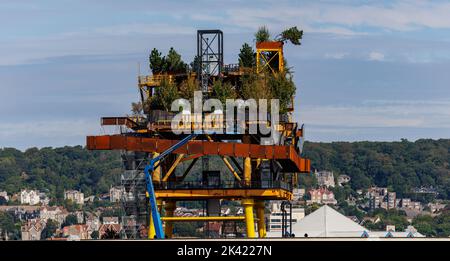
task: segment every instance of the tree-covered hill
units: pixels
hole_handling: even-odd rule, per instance
[[[65,189],[80,189],[87,195],[102,193],[107,192],[111,184],[113,184],[119,179],[119,175],[121,171],[121,164],[119,152],[109,151],[89,151],[80,146],[70,147],[66,146],[61,148],[30,148],[24,152],[11,148],[0,149],[0,190],[5,190],[9,193],[14,193],[19,191],[24,188],[40,189],[40,191],[47,192],[51,196],[62,198]]]
[[[306,142],[304,148],[304,156],[311,159],[313,168],[321,170],[331,170],[338,174],[346,174],[352,178],[351,185],[353,189],[367,188],[371,185],[386,186],[394,190],[401,195],[410,192],[413,187],[430,186],[436,187],[443,198],[450,198],[450,140],[427,140],[412,142],[405,140],[397,142],[344,142],[322,143]],[[80,189],[87,195],[106,193],[112,184],[118,184],[121,170],[120,152],[108,151],[89,151],[80,146],[57,148],[30,148],[24,152],[11,148],[0,149],[0,190],[5,190],[9,193],[14,193],[23,188],[35,188],[62,199],[64,189]]]
[[[344,142],[320,143],[306,142],[304,148],[304,156],[311,159],[313,167],[322,170],[331,170],[338,174],[344,174],[348,175],[352,178],[351,185],[353,189],[359,189],[366,188],[371,185],[381,186],[390,188],[395,191],[400,195],[411,192],[412,188],[424,186],[437,188],[442,197],[446,198],[450,198],[450,140],[446,139],[433,140],[429,139],[421,139],[414,142],[404,140],[397,142]]]

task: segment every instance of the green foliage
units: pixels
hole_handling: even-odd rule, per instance
[[[295,84],[289,74],[283,73],[277,73],[279,74],[272,75],[269,79],[268,83],[270,87],[273,97],[279,99],[280,107],[280,112],[283,113],[287,112],[290,106],[292,99],[296,92],[296,88]]]
[[[305,215],[308,215],[320,208],[321,206],[316,203],[312,203],[311,205],[307,205],[305,208]]]
[[[149,57],[149,65],[152,72],[154,74],[162,73],[163,71],[164,66],[165,62],[165,58],[161,56],[161,52],[160,52],[155,48],[153,48]]]
[[[450,210],[447,206],[447,208],[441,212],[438,216],[432,217],[428,215],[424,215],[418,216],[413,220],[412,225],[421,233],[429,237],[450,237]]]
[[[270,33],[267,27],[266,26],[263,26],[259,27],[257,32],[254,34],[256,42],[260,42],[269,41],[270,39]]]
[[[138,115],[142,114],[143,110],[143,106],[141,102],[136,102],[138,103],[132,102],[131,107],[131,111],[134,115]]]
[[[297,30],[299,29],[295,26],[285,30],[280,34],[280,39],[278,40],[285,42],[289,40],[292,44],[296,45],[300,45],[301,44],[300,40],[302,39],[303,34],[303,30]]]
[[[226,103],[226,99],[233,99],[237,97],[235,90],[231,84],[229,83],[224,83],[220,80],[216,80],[213,85],[212,89],[213,93],[212,98],[215,98],[219,100],[224,104]]]
[[[173,47],[171,47],[165,59],[165,63],[163,68],[165,72],[172,73],[185,73],[186,71],[187,65],[182,61],[181,56],[181,55],[176,52]]]
[[[396,230],[402,231],[406,229],[409,224],[407,220],[406,215],[403,211],[393,209],[389,210],[381,209],[377,209],[370,215],[374,216],[378,216],[381,220],[380,222],[374,223],[369,223],[365,225],[369,230],[385,230],[387,225],[394,225],[396,228]]]
[[[14,216],[12,213],[8,212],[0,212],[0,238],[4,238],[6,233],[8,234],[8,238],[13,240],[17,240],[20,239],[21,235],[20,228],[20,223],[17,222],[20,220],[15,220]]]
[[[48,238],[50,238],[55,235],[56,231],[59,227],[56,221],[49,219],[46,224],[45,228],[42,230],[41,235],[41,239],[44,240]]]
[[[169,82],[167,79],[163,78],[161,81],[160,85],[157,89],[156,87],[156,92],[155,96],[150,99],[149,99],[152,108],[156,108],[161,109],[166,111],[170,111],[172,102],[177,99],[179,98],[179,94],[177,86],[173,83]]]
[[[268,99],[274,98],[272,91],[268,83],[268,78],[273,77],[268,73],[264,75],[260,75],[256,73],[251,73],[242,78],[242,84],[242,91],[241,89],[242,98],[247,99],[253,99],[257,100],[262,99]]]
[[[99,231],[93,231],[90,236],[91,236],[91,238],[95,240],[95,239],[99,239]]]
[[[180,88],[180,96],[185,99],[192,101],[192,100],[194,96],[194,92],[200,90],[198,81],[194,78],[192,77],[188,77],[186,80],[181,83]]]
[[[179,237],[198,237],[203,236],[198,231],[198,229],[202,227],[202,222],[181,222],[183,223],[177,222],[179,223],[174,223],[174,235],[178,236]]]
[[[450,140],[436,140],[423,139],[413,142],[405,140],[399,142],[347,142],[317,143],[305,142],[303,157],[311,159],[312,167],[321,170],[330,170],[338,174],[345,174],[351,177],[350,185],[354,190],[366,188],[372,185],[387,187],[396,192],[398,197],[411,197],[411,188],[426,186],[432,186],[437,189],[441,197],[447,199],[450,195],[450,178],[448,174],[450,170]]]
[[[196,55],[194,58],[194,59],[190,64],[191,70],[194,72],[198,72],[200,68],[200,57]]]
[[[245,42],[240,50],[239,57],[239,66],[246,67],[252,67],[256,66],[256,55],[252,47],[246,43]]]
[[[81,190],[86,196],[108,192],[111,185],[116,184],[119,180],[121,169],[121,163],[119,159],[119,152],[111,151],[88,151],[80,146],[71,147],[67,146],[59,148],[31,148],[23,152],[15,149],[9,148],[0,149],[0,190],[5,190],[9,193],[16,193],[25,188],[36,189],[47,193],[50,198],[55,199],[52,203],[63,203],[64,194],[64,190],[74,189]]]
[[[185,73],[187,69],[187,64],[184,63],[181,58],[181,55],[176,52],[172,46],[166,56],[162,57],[161,51],[160,53],[155,47],[151,52],[149,56],[149,65],[151,70],[153,74],[174,73]]]
[[[66,218],[63,224],[62,223],[62,227],[66,226],[70,226],[73,225],[78,224],[77,216],[72,214],[69,214]]]

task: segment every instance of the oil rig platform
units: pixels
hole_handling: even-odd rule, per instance
[[[92,150],[121,150],[124,169],[121,179],[125,192],[122,202],[125,213],[122,222],[127,238],[155,238],[156,232],[154,218],[148,198],[150,196],[146,187],[145,168],[150,161],[163,154],[165,157],[159,161],[151,175],[156,205],[164,231],[165,238],[173,237],[173,222],[244,222],[246,237],[251,238],[266,236],[265,215],[265,202],[272,200],[280,200],[287,201],[292,199],[292,191],[297,182],[297,175],[310,172],[310,160],[300,157],[304,131],[303,127],[292,121],[293,97],[289,110],[281,115],[278,123],[264,122],[278,130],[280,134],[277,144],[263,144],[264,134],[249,134],[247,130],[254,124],[262,124],[248,120],[234,123],[244,125],[243,130],[228,131],[228,123],[223,119],[213,128],[222,130],[216,132],[204,131],[202,127],[208,115],[215,112],[203,112],[200,116],[191,114],[191,124],[180,126],[184,131],[188,130],[197,135],[174,134],[172,121],[175,113],[157,109],[151,109],[140,115],[101,118],[101,124],[120,126],[120,134],[87,137],[87,149]],[[277,74],[284,71],[283,42],[256,42],[256,68],[246,68],[237,64],[225,65],[223,61],[223,33],[219,30],[198,30],[197,35],[197,68],[180,73],[160,73],[147,76],[138,76],[138,88],[142,104],[155,96],[163,81],[179,86],[181,82],[194,79],[204,98],[208,98],[211,93],[214,82],[219,81],[230,83],[236,89],[240,88],[241,80],[250,69],[258,74],[263,73]],[[179,201],[201,201],[206,203],[206,212],[204,216],[185,217],[173,215]],[[236,201],[242,204],[244,215],[222,216],[220,209],[223,201]],[[229,178],[223,181],[219,171],[212,160],[212,156],[223,162],[229,174]],[[186,181],[189,175],[198,175],[197,181]],[[186,166],[181,173],[176,174],[176,168],[183,164]],[[194,166],[201,166],[201,173],[193,173]]]

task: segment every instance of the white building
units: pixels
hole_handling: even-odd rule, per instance
[[[281,201],[272,201],[271,204],[271,213],[268,218],[267,221],[267,231],[272,233],[276,233],[277,232],[281,233],[282,229],[282,221],[283,213],[281,209]],[[292,209],[292,224],[293,226],[300,220],[305,216],[305,209],[298,206],[293,206]],[[287,219],[286,217],[287,223],[288,228],[290,224],[290,209],[287,205],[286,207],[286,211]]]
[[[9,197],[6,191],[0,191],[0,197],[2,197],[8,202],[9,201]]]
[[[307,204],[311,204],[315,203],[320,204],[329,204],[333,205],[337,204],[337,201],[334,196],[334,193],[326,188],[327,187],[323,187],[318,189],[313,189],[309,191],[310,196],[310,200],[307,201]]]
[[[333,172],[327,171],[315,171],[315,175],[317,179],[318,185],[320,186],[335,187],[335,183],[334,176]]]
[[[57,206],[52,207],[48,206],[45,206],[40,209],[40,219],[46,222],[49,219],[56,221],[57,223],[61,225],[65,220],[69,213],[65,208]]]
[[[304,188],[294,188],[293,191],[293,200],[295,201],[302,200],[302,199],[304,196],[306,192]]]
[[[110,190],[110,202],[120,202],[121,198],[125,191],[123,187],[111,187]]]
[[[76,190],[69,190],[64,192],[64,199],[66,200],[70,200],[75,203],[81,205],[85,204],[84,203],[84,193],[81,192]]]
[[[35,205],[40,203],[40,195],[39,191],[35,190],[28,190],[24,189],[26,190],[22,190],[20,194],[20,203],[23,204]]]

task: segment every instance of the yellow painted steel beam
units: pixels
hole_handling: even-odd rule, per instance
[[[264,217],[265,213],[265,206],[264,201],[261,201],[259,200],[255,202],[255,206],[257,219],[258,232],[259,238],[265,238],[266,236],[266,230]]]
[[[241,221],[245,220],[245,216],[196,216],[194,217],[162,217],[161,220],[167,222],[182,222],[201,221]]]
[[[184,154],[179,154],[177,158],[165,175],[162,180],[164,182],[166,182],[170,176],[173,172],[176,167],[184,156]]]
[[[252,173],[251,164],[251,158],[249,157],[245,157],[244,162],[244,179],[247,184],[250,184],[251,180],[251,171]]]
[[[234,169],[233,167],[225,156],[223,156],[222,159],[223,160],[225,164],[234,176],[238,181],[241,181],[241,177],[239,175]]]
[[[248,238],[255,238],[255,229],[254,216],[253,212],[254,200],[249,198],[245,199],[241,199],[243,200],[241,202],[244,208],[245,219],[247,235]]]
[[[214,189],[193,189],[192,190],[186,189],[158,190],[155,191],[157,198],[167,200],[171,199],[176,200],[190,200],[194,199],[198,200],[211,199],[233,199],[252,198],[266,200],[292,200],[292,193],[287,190],[281,189]]]
[[[161,167],[159,166],[156,168],[155,169],[152,174],[152,178],[153,182],[160,182],[161,180]],[[160,154],[157,152],[156,151],[153,155],[153,157],[156,157]],[[158,165],[159,161],[154,164]]]

